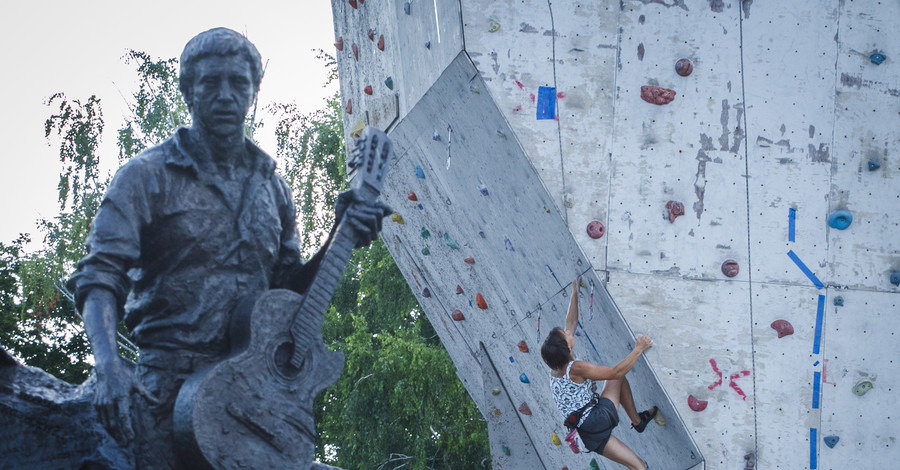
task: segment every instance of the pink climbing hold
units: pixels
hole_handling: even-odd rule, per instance
[[[566,93],[564,92],[557,92],[557,95],[556,95],[558,99],[562,99],[566,97]]]
[[[358,9],[357,0],[349,0],[349,2],[350,6],[354,8],[354,9]]]
[[[672,224],[676,218],[685,214],[684,209],[683,203],[671,200],[667,202],[666,206],[669,211],[668,219]]]
[[[693,70],[693,66],[690,60],[686,58],[681,58],[683,59],[678,60],[675,65],[675,69],[677,74],[683,77],[689,76]]]
[[[476,303],[479,308],[484,310],[488,308],[486,302],[481,293],[477,293],[476,298]]]
[[[518,408],[520,413],[527,416],[531,416],[532,412],[527,404],[523,402]]]
[[[355,60],[358,61],[358,57],[359,55],[358,51],[358,47],[354,42],[352,45],[352,50]]]
[[[463,294],[464,292],[461,286],[459,285],[457,285],[456,288],[456,294]]]
[[[524,341],[520,341],[520,343],[518,345],[519,350],[524,353],[529,353],[529,349],[526,342],[523,340]]]
[[[381,34],[377,43],[377,47],[380,51],[384,51],[385,45],[384,36],[382,35]]]
[[[353,110],[352,105],[352,101],[353,100],[349,99],[347,100],[347,104],[345,108],[345,112],[349,115],[352,115]]]
[[[417,201],[417,196],[415,192],[411,190],[408,193],[408,200],[413,201]]]
[[[470,256],[466,258],[465,257],[464,262],[468,264],[472,265],[476,264],[475,263],[474,257]]]
[[[369,29],[368,32],[368,36],[370,40],[370,41],[374,41],[374,31],[373,29]]]
[[[791,335],[795,332],[791,323],[785,320],[777,320],[772,322],[771,326],[777,333],[779,338],[790,335]]]
[[[732,278],[736,276],[739,272],[739,264],[734,259],[729,259],[722,263],[721,269],[722,273],[727,277]]]
[[[372,95],[373,93],[373,89],[371,85],[369,85],[364,88],[364,93],[368,95]]]
[[[705,410],[709,402],[705,401],[699,400],[692,395],[689,395],[688,400],[688,405],[693,411],[698,412]]]
[[[675,99],[676,92],[670,89],[654,86],[641,86],[641,98],[648,103],[659,105],[664,105],[669,103]]]
[[[451,318],[455,321],[461,321],[465,320],[465,318],[462,312],[458,309],[452,313]]]
[[[344,46],[342,37],[339,37],[335,43],[334,45],[338,51],[342,51]]]
[[[605,228],[601,221],[591,221],[587,226],[586,230],[589,237],[593,239],[597,239],[602,238],[605,232]]]

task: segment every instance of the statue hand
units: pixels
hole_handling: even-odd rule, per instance
[[[137,392],[153,404],[158,404],[158,400],[140,383],[133,371],[117,357],[112,366],[102,368],[98,366],[97,385],[93,402],[100,422],[113,438],[122,445],[126,445],[134,439],[135,435],[131,420],[131,396],[133,392]]]
[[[357,201],[353,189],[340,193],[335,207],[336,213],[336,220],[340,221],[342,217],[346,215],[346,223],[353,228],[357,236],[357,248],[366,246],[376,239],[382,228],[382,219],[392,213],[393,209],[388,205],[380,201],[369,203]]]

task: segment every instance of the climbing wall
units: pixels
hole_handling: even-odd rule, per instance
[[[636,332],[650,334],[656,343],[631,374],[638,405],[660,404],[667,422],[638,435],[622,426],[615,432],[655,468],[857,468],[890,468],[899,457],[893,405],[899,367],[890,356],[900,324],[900,184],[897,180],[900,114],[900,42],[895,25],[900,3],[829,0],[807,2],[682,0],[617,2],[333,0],[347,139],[367,123],[390,131],[397,150],[384,197],[398,210],[383,238],[457,365],[459,375],[487,420],[496,468],[587,468],[593,456],[576,455],[551,437],[564,437],[538,350],[546,331],[562,324],[572,277],[584,275],[578,357],[610,364],[627,354]],[[599,468],[619,468],[599,457]]]

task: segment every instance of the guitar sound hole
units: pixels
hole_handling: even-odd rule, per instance
[[[294,378],[299,372],[303,365],[302,363],[300,369],[291,364],[291,358],[294,352],[294,343],[291,341],[287,341],[278,345],[274,353],[274,364],[278,372],[286,378]]]

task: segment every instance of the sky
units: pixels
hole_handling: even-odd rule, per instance
[[[198,33],[214,27],[225,26],[246,34],[260,51],[266,70],[259,96],[259,109],[271,102],[294,102],[306,113],[323,107],[326,98],[338,90],[336,82],[324,88],[327,72],[322,61],[315,58],[318,48],[334,54],[334,29],[330,2],[323,0],[296,2],[259,0],[254,2],[228,0],[176,1],[45,0],[38,2],[6,2],[0,15],[0,63],[4,64],[0,100],[5,109],[0,115],[0,139],[6,148],[0,155],[0,241],[7,244],[22,232],[32,233],[31,249],[37,248],[41,236],[34,223],[40,218],[51,218],[58,214],[57,185],[60,168],[57,148],[52,147],[44,136],[44,122],[53,112],[45,103],[52,94],[63,91],[69,99],[85,101],[92,95],[100,97],[105,126],[100,152],[101,168],[113,172],[117,164],[116,131],[123,123],[127,110],[126,98],[137,89],[135,67],[125,64],[122,58],[129,49],[147,52],[155,58],[178,57],[187,41]],[[264,149],[274,153],[273,123],[257,132],[257,137]]]

